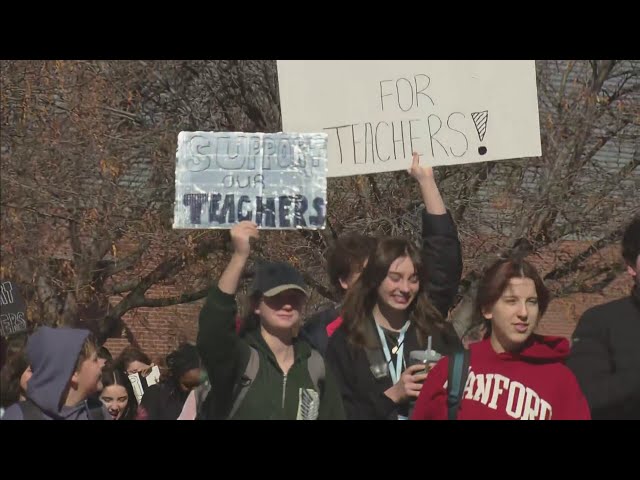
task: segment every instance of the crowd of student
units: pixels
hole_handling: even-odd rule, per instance
[[[440,195],[431,167],[421,167],[415,153],[410,173],[419,186],[424,203],[420,248],[410,239],[349,234],[339,237],[327,255],[328,275],[342,300],[304,321],[302,316],[309,292],[301,274],[288,263],[259,261],[243,317],[239,320],[236,293],[251,252],[251,239],[260,236],[256,223],[241,221],[230,230],[233,253],[217,284],[212,288],[200,313],[197,345],[184,344],[165,358],[168,373],[160,383],[144,385],[154,365],[143,352],[129,347],[114,361],[86,330],[40,327],[29,337],[26,348],[8,352],[2,375],[3,419],[167,419],[324,419],[413,420],[448,419],[640,419],[640,239],[640,218],[632,219],[622,239],[622,255],[634,282],[629,296],[588,310],[580,319],[571,343],[565,338],[544,336],[534,333],[549,304],[551,295],[535,268],[519,255],[499,259],[483,273],[474,302],[474,323],[483,327],[484,338],[466,347],[447,320],[457,294],[462,272],[462,254],[456,226]],[[136,375],[145,389],[139,404],[129,376]],[[435,361],[425,363],[411,359],[427,357]]]

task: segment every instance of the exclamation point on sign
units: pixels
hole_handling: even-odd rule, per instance
[[[488,111],[483,111],[481,112],[475,112],[471,113],[472,118],[476,128],[480,141],[482,142],[486,133],[487,128],[488,116]],[[481,155],[485,155],[487,152],[487,148],[484,146],[480,146],[478,149],[478,153]]]

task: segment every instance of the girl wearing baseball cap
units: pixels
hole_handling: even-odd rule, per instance
[[[213,386],[205,407],[207,419],[344,419],[344,412],[338,387],[330,372],[325,369],[322,357],[303,340],[297,338],[297,332],[308,294],[303,278],[291,265],[283,262],[265,262],[258,265],[250,296],[250,310],[243,322],[241,336],[236,333],[235,323],[237,308],[235,296],[240,280],[251,251],[250,238],[258,238],[257,224],[244,220],[231,229],[231,237],[234,250],[230,261],[216,285],[211,289],[200,315],[197,345]]]

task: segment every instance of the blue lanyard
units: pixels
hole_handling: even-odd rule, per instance
[[[399,333],[398,342],[397,358],[395,368],[392,363],[392,359],[382,327],[376,323],[377,330],[379,335],[386,361],[388,365],[392,380],[394,385],[398,382],[402,373],[402,368],[404,359],[403,355],[405,334],[411,322],[407,321],[401,329]]]

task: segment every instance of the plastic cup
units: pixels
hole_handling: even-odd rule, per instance
[[[427,372],[443,357],[439,353],[434,350],[415,350],[410,352],[408,366],[419,364],[425,365],[425,372]]]

